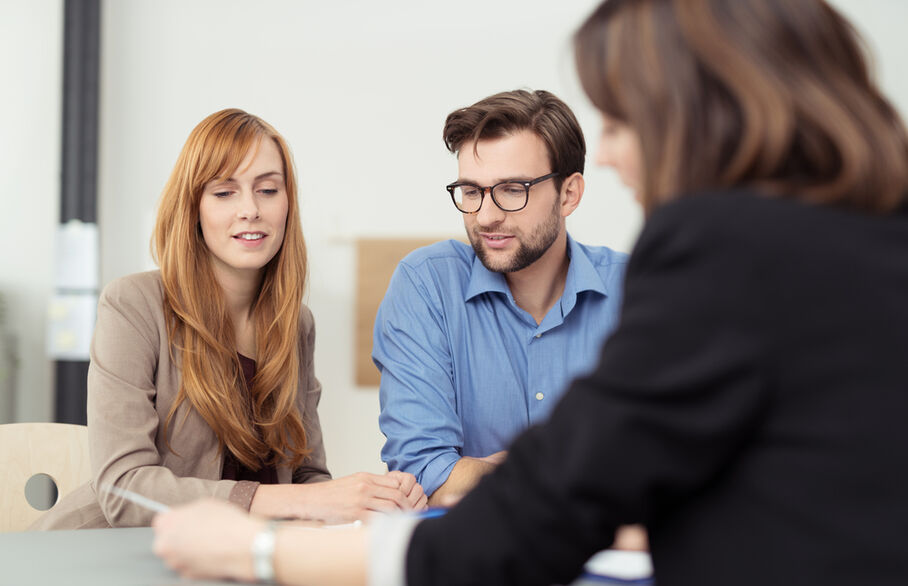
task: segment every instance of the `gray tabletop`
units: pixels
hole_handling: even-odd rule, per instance
[[[124,528],[70,531],[0,533],[0,583],[18,586],[30,585],[117,586],[212,585],[235,584],[230,582],[197,581],[182,579],[168,568],[151,552],[152,532],[151,528]]]
[[[151,551],[153,536],[151,528],[124,528],[68,531],[0,533],[0,584],[20,586],[37,585],[42,586],[64,584],[75,586],[157,586],[180,585],[207,586],[232,584],[236,582],[185,580],[168,569]],[[602,586],[606,584],[641,583],[606,580],[590,577],[575,581],[571,586]]]

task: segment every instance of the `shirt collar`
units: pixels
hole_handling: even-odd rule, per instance
[[[602,277],[593,265],[583,248],[568,234],[567,239],[567,248],[570,261],[562,300],[571,300],[571,306],[578,293],[585,291],[594,291],[606,296],[607,292]],[[478,257],[474,253],[470,279],[464,298],[465,302],[483,293],[490,292],[498,292],[510,296],[510,291],[503,274],[491,271],[484,266]]]
[[[584,291],[593,291],[607,296],[607,290],[601,274],[593,264],[583,247],[579,244],[568,234],[567,239],[569,255],[571,259],[566,280],[564,298],[569,293],[575,295]]]
[[[503,274],[491,271],[484,266],[478,256],[474,253],[471,271],[470,280],[463,300],[466,302],[483,293],[490,292],[499,292],[509,296],[510,293],[509,288]]]

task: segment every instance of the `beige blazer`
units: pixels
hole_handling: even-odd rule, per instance
[[[182,402],[169,428],[170,449],[164,441],[163,425],[180,388],[180,370],[172,359],[163,310],[163,290],[159,270],[131,275],[112,282],[102,291],[90,354],[88,378],[88,426],[92,480],[63,498],[56,506],[34,524],[30,529],[68,529],[150,525],[154,513],[108,493],[96,491],[96,487],[106,483],[124,488],[172,506],[206,496],[227,499],[237,481],[221,480],[223,457],[216,434],[187,402]],[[303,305],[300,327],[300,377],[297,401],[312,454],[297,470],[277,469],[280,483],[301,483],[331,479],[326,467],[324,449],[317,410],[321,389],[313,371],[314,324],[311,312]]]

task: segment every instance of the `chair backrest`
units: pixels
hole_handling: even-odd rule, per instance
[[[22,531],[44,513],[32,507],[26,499],[25,488],[29,479],[36,474],[45,473],[52,478],[57,487],[58,499],[90,480],[90,471],[87,426],[52,423],[16,423],[0,425],[0,531]]]

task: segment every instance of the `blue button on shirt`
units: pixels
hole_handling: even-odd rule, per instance
[[[376,318],[372,358],[381,372],[379,428],[387,438],[381,454],[390,469],[413,473],[429,495],[445,482],[453,466],[462,456],[483,457],[505,449],[520,431],[546,418],[572,379],[589,371],[595,364],[603,340],[616,327],[627,255],[602,247],[583,246],[568,238],[569,265],[563,295],[537,326],[533,317],[514,302],[503,274],[488,271],[468,245],[451,239],[412,252],[397,267]]]

